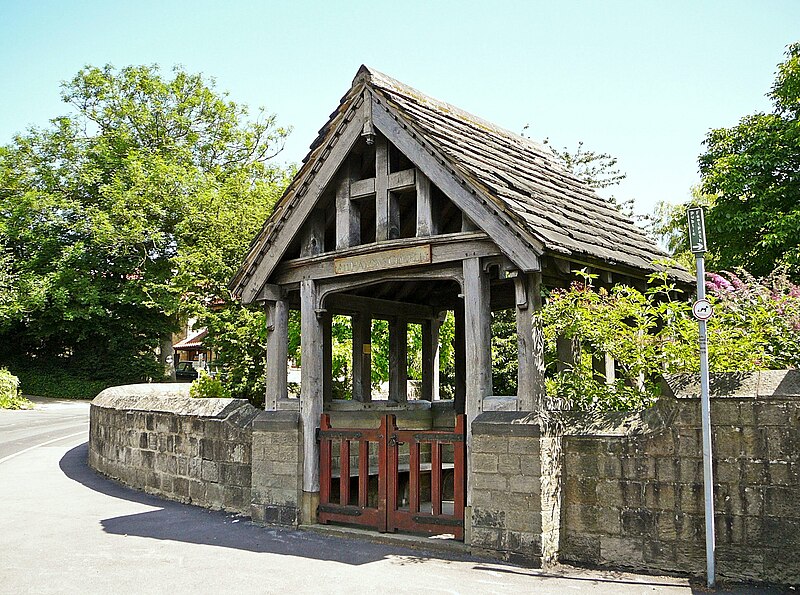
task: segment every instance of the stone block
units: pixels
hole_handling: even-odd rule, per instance
[[[600,536],[589,535],[567,532],[562,536],[559,554],[559,561],[579,563],[590,565],[596,565],[600,563]]]
[[[201,471],[200,476],[204,481],[213,482],[218,482],[220,479],[220,469],[219,464],[213,461],[203,460],[201,466]]]
[[[600,539],[600,562],[619,566],[636,567],[640,567],[643,562],[643,540],[640,538],[628,537],[620,537],[602,536]]]
[[[507,475],[517,475],[521,473],[520,462],[520,455],[506,454],[498,455],[498,462],[497,471],[502,474]]]
[[[524,454],[535,455],[539,450],[539,439],[534,437],[523,437],[513,436],[508,439],[507,447],[510,454]]]
[[[626,509],[621,511],[622,533],[625,536],[647,536],[654,539],[657,535],[657,519],[656,515],[653,511],[646,509]]]
[[[594,478],[567,477],[564,482],[564,500],[571,503],[594,504],[597,502],[597,490],[598,480]]]
[[[622,485],[620,481],[610,480],[612,481],[605,480],[603,481],[598,481],[596,492],[598,501],[602,503],[605,506],[614,506],[619,507],[623,506],[625,501],[624,499]]]
[[[674,510],[676,507],[676,489],[674,484],[663,482],[649,482],[645,484],[645,506],[654,510]]]
[[[474,453],[471,457],[471,468],[473,472],[480,473],[496,473],[498,470],[498,455],[494,453]]]
[[[645,491],[645,484],[641,482],[629,481],[622,481],[620,484],[622,491],[622,502],[625,508],[637,508],[644,505]]]
[[[736,426],[740,425],[739,404],[737,401],[732,401],[713,399],[711,401],[711,417],[715,425],[725,425]]]
[[[500,551],[503,550],[504,540],[504,529],[479,526],[473,525],[472,530],[470,546],[473,548],[478,548],[486,550]]]
[[[508,452],[508,438],[503,436],[479,435],[473,435],[472,452],[475,453],[487,453],[504,454]]]
[[[620,459],[615,455],[604,455],[599,459],[598,466],[598,470],[601,477],[616,479],[622,477],[622,465]]]
[[[679,460],[672,457],[665,457],[656,460],[656,475],[659,482],[675,482],[679,480]]]
[[[473,473],[471,476],[471,480],[473,489],[497,490],[504,491],[508,490],[508,480],[504,476],[492,473]]]
[[[473,504],[472,513],[472,527],[493,528],[502,529],[506,527],[506,512],[501,510],[477,508]]]
[[[508,487],[511,492],[527,493],[532,495],[536,495],[540,494],[541,484],[541,480],[539,477],[523,475],[512,475],[508,480]]]

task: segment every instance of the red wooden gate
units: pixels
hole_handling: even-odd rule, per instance
[[[382,532],[405,531],[432,534],[453,533],[457,539],[463,539],[464,509],[466,488],[465,461],[465,415],[457,415],[454,430],[398,430],[394,414],[383,415],[378,429],[331,428],[329,414],[322,414],[320,433],[320,502],[318,518],[321,523],[335,522],[368,526]],[[430,502],[422,501],[421,480],[429,477],[430,481]],[[446,499],[444,483],[452,476],[453,483],[452,500]],[[428,450],[430,446],[430,463],[422,462],[421,452]],[[339,466],[336,470],[334,452],[338,443]],[[445,448],[452,449],[452,456],[443,456]],[[402,460],[408,457],[407,469]],[[356,464],[351,464],[351,458],[356,458]],[[444,461],[452,457],[452,463]]]

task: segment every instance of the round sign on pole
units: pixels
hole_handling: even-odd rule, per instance
[[[713,308],[710,302],[706,299],[702,299],[695,302],[692,308],[693,314],[695,318],[701,321],[705,321],[711,318],[713,314]]]

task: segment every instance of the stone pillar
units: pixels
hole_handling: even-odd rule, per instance
[[[275,411],[279,400],[288,398],[287,377],[288,349],[288,308],[285,300],[266,302],[267,326],[267,350],[265,410]]]
[[[371,401],[371,325],[372,321],[370,315],[365,313],[352,315],[352,360],[353,364],[352,377],[352,393],[354,401]]]
[[[316,511],[319,499],[319,451],[316,439],[316,430],[319,426],[323,407],[323,326],[316,316],[317,288],[314,280],[302,280],[300,284],[301,304],[301,349],[302,367],[300,404],[301,414],[301,427],[303,443],[303,484],[302,523],[312,523],[316,521]]]
[[[407,372],[408,368],[407,359],[408,328],[406,319],[399,317],[395,317],[389,320],[389,400],[397,402],[407,402]]]
[[[439,333],[441,322],[438,318],[422,321],[422,381],[421,398],[430,401],[439,400]]]
[[[544,338],[541,323],[534,319],[541,308],[540,273],[519,273],[514,280],[516,288],[516,315],[518,346],[518,374],[517,409],[521,411],[530,411],[537,412],[543,409],[545,402],[544,365]]]

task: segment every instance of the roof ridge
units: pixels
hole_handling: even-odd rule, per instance
[[[362,65],[353,81],[353,87],[363,82],[391,91],[398,92],[420,102],[425,103],[438,110],[453,114],[479,127],[494,133],[502,135],[510,140],[526,145],[548,157],[555,157],[554,152],[544,144],[516,133],[494,123],[469,112],[450,103],[430,96],[417,89],[366,65]]]

